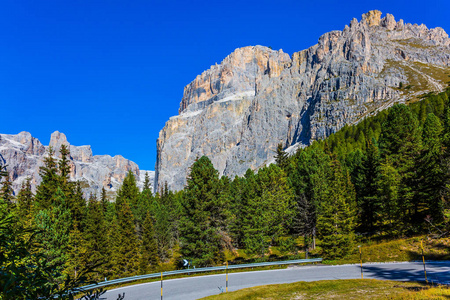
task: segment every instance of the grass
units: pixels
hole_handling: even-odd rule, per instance
[[[421,241],[423,238],[424,254],[426,260],[450,260],[450,239],[446,238],[436,239],[428,239],[424,236],[401,239],[390,241],[383,241],[379,242],[375,241],[370,241],[362,244],[362,253],[363,263],[372,262],[382,262],[405,261],[421,260]],[[359,262],[359,253],[355,249],[354,253],[344,258],[333,260],[324,261],[324,263],[336,265],[339,264],[355,263]]]
[[[371,280],[326,280],[328,281],[306,282],[300,282],[285,284],[261,286],[244,289],[238,291],[207,297],[202,299],[209,300],[216,300],[224,299],[231,300],[270,299],[364,299],[450,299],[450,289],[444,286],[432,287],[420,283]]]

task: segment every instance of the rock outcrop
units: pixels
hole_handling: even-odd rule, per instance
[[[39,168],[43,166],[44,158],[48,155],[49,147],[52,147],[56,160],[61,157],[59,150],[62,144],[68,145],[70,152],[70,164],[71,170],[70,177],[73,181],[77,180],[82,183],[83,191],[86,196],[92,193],[100,195],[103,186],[107,191],[108,195],[112,198],[122,183],[127,173],[131,170],[135,176],[139,187],[142,189],[145,177],[145,173],[148,172],[150,177],[150,181],[153,185],[154,175],[154,171],[146,171],[140,170],[137,164],[119,155],[112,157],[108,155],[93,155],[92,151],[90,146],[75,146],[70,144],[64,134],[57,131],[51,135],[49,146],[45,146],[37,139],[31,136],[30,132],[22,132],[16,135],[0,134],[0,158],[2,165],[7,165],[7,169],[10,177],[13,183],[13,188],[16,194],[20,189],[22,182],[29,176],[32,180],[33,191],[41,181],[39,174]]]
[[[277,144],[282,143],[289,152],[304,146],[317,139],[321,139],[338,130],[346,124],[352,124],[395,103],[416,98],[422,93],[442,90],[447,86],[450,62],[450,39],[442,28],[428,29],[425,25],[407,24],[389,14],[382,18],[380,11],[372,11],[363,15],[361,21],[354,19],[341,31],[332,31],[321,36],[317,44],[290,56],[281,50],[276,51],[260,46],[245,47],[236,50],[222,61],[201,74],[185,88],[178,115],[170,118],[160,133],[157,142],[156,185],[166,182],[174,190],[183,188],[189,168],[197,157],[207,155],[221,174],[230,176],[241,175],[249,168],[256,169],[271,161]]]

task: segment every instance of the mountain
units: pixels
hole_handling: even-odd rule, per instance
[[[51,145],[55,153],[55,158],[59,159],[60,155],[59,151],[62,144],[69,146],[70,152],[70,164],[71,170],[70,177],[73,181],[78,180],[82,182],[83,191],[86,196],[92,193],[100,195],[102,188],[105,188],[109,197],[112,198],[120,186],[128,171],[132,171],[135,176],[139,187],[142,189],[145,177],[145,173],[148,172],[152,186],[154,178],[154,171],[146,171],[140,170],[137,164],[119,155],[112,157],[108,155],[93,155],[91,146],[75,146],[70,144],[64,134],[57,131],[51,134],[50,146],[45,146],[37,139],[31,136],[30,132],[21,132],[16,135],[0,134],[0,160],[3,165],[7,165],[10,177],[13,182],[13,189],[17,195],[22,183],[29,176],[32,180],[32,187],[34,191],[36,187],[41,181],[39,174],[39,167],[43,165],[44,158],[48,155],[48,150]]]
[[[205,71],[185,87],[178,115],[170,118],[160,132],[157,142],[156,183],[160,187],[165,181],[173,189],[178,190],[184,187],[189,168],[196,159],[206,154],[223,176],[243,175],[248,168],[256,169],[272,161],[277,144],[282,143],[288,152],[307,145],[315,140],[324,138],[348,124],[354,124],[366,117],[399,102],[413,101],[425,93],[432,91],[443,91],[450,79],[450,40],[443,28],[428,29],[425,25],[407,24],[389,14],[381,18],[382,12],[374,10],[362,15],[361,21],[354,19],[341,31],[328,32],[321,36],[317,44],[290,56],[281,50],[277,51],[261,46],[252,46],[237,49],[218,64]]]

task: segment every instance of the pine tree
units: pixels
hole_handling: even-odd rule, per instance
[[[108,209],[109,203],[110,205],[106,192],[106,190],[103,186],[102,189],[100,201],[102,209],[103,214],[105,215]]]
[[[78,227],[78,228],[82,233],[84,229],[83,226],[83,220],[85,219],[86,211],[86,201],[84,197],[80,181],[76,182],[74,187],[74,191],[67,196],[68,200],[68,207],[71,213],[73,220],[74,223],[77,223]]]
[[[316,234],[317,218],[320,208],[320,195],[322,190],[326,189],[329,171],[328,167],[330,158],[326,153],[319,148],[311,146],[308,150],[301,150],[296,153],[296,165],[295,169],[290,175],[290,180],[295,192],[295,200],[298,202],[293,206],[296,207],[293,226],[293,233],[304,235],[306,243],[305,245],[306,251],[310,247],[315,250],[315,240]]]
[[[406,227],[402,222],[403,218],[400,203],[399,192],[401,177],[397,170],[392,165],[389,159],[386,159],[386,161],[380,164],[376,181],[378,198],[381,204],[381,211],[382,215],[381,219],[382,223],[386,225],[386,229],[391,236],[398,236],[401,231],[401,228]]]
[[[84,236],[80,231],[78,227],[78,223],[75,222],[72,228],[69,233],[67,247],[67,251],[65,257],[65,273],[72,277],[76,277],[87,267],[89,262],[88,257],[89,253],[87,247],[87,241]]]
[[[86,247],[87,255],[86,264],[92,266],[100,263],[104,265],[108,264],[109,250],[107,238],[105,234],[106,229],[103,211],[101,205],[97,200],[95,196],[91,194],[88,203],[86,217],[84,223],[84,234],[86,241]],[[96,280],[102,279],[106,273],[106,266],[102,266],[100,271],[102,271],[101,274],[97,273]]]
[[[121,187],[117,193],[116,202],[116,206],[119,211],[119,206],[122,206],[124,202],[128,203],[131,208],[135,218],[139,220],[138,212],[138,208],[139,196],[140,192],[136,184],[135,176],[130,170],[125,177]]]
[[[288,153],[283,150],[283,146],[280,142],[277,146],[275,158],[276,164],[282,169],[286,171],[289,165],[289,157]]]
[[[146,190],[150,191],[151,189],[150,177],[149,176],[147,171],[145,174],[144,184],[143,187],[143,191],[148,191]]]
[[[272,164],[268,167],[261,168],[256,176],[255,197],[249,198],[246,209],[247,216],[243,226],[244,234],[244,243],[247,250],[258,253],[264,254],[267,249],[267,246],[278,240],[278,238],[286,234],[291,224],[293,212],[292,191],[287,178],[283,170],[277,166]]]
[[[218,191],[219,181],[218,172],[207,157],[203,156],[192,165],[185,190],[182,202],[182,207],[183,215],[180,222],[180,231],[181,253],[185,258],[192,259],[195,265],[200,266],[211,265],[224,260],[223,251],[224,246],[223,240],[229,238],[225,228],[225,217],[226,203],[220,203],[221,198]]]
[[[442,198],[445,188],[445,166],[441,159],[442,144],[441,139],[442,127],[439,119],[432,113],[428,115],[424,125],[423,136],[423,142],[424,148],[420,158],[417,162],[418,166],[417,168],[420,175],[418,182],[418,190],[416,202],[419,206],[417,213],[416,219],[423,221],[425,217],[430,216],[436,224],[443,220],[443,203]]]
[[[2,199],[8,206],[11,209],[13,205],[14,196],[14,192],[12,187],[12,183],[10,179],[9,172],[5,171],[5,177],[4,175],[2,185],[0,189],[0,199]]]
[[[51,146],[48,151],[48,155],[44,158],[44,166],[40,168],[40,176],[42,180],[40,184],[37,188],[35,199],[35,204],[34,208],[35,210],[35,214],[40,210],[49,209],[54,201],[54,196],[56,192],[58,185],[57,163],[53,157],[54,152]]]
[[[133,213],[129,204],[128,201],[124,201],[116,208],[117,226],[118,224],[117,240],[113,241],[115,242],[114,255],[116,256],[115,269],[114,275],[118,277],[126,277],[137,273],[139,257],[139,243],[136,232]],[[119,195],[116,201],[119,200]]]
[[[420,228],[416,225],[421,223],[419,211],[419,206],[417,194],[418,175],[416,168],[416,161],[418,160],[422,147],[421,134],[419,124],[417,119],[408,106],[401,104],[393,106],[389,111],[385,122],[384,122],[382,131],[379,142],[382,158],[389,158],[393,167],[397,169],[401,177],[401,183],[399,187],[400,206],[399,211],[403,211],[402,222],[404,226],[403,231],[415,232]]]
[[[18,215],[21,221],[25,224],[26,224],[30,225],[32,220],[31,221],[32,215],[32,209],[34,197],[32,192],[31,185],[31,178],[28,177],[27,179],[22,182],[22,185],[17,197],[17,201]]]
[[[321,191],[321,209],[317,223],[318,232],[321,238],[322,246],[323,258],[338,258],[349,254],[352,250],[354,246],[355,212],[355,196],[354,189],[347,171],[342,170],[341,166],[338,160],[334,157],[330,165],[330,176],[328,180],[328,189]]]
[[[159,262],[158,255],[158,249],[153,226],[153,221],[151,217],[150,213],[147,213],[142,227],[142,238],[141,251],[140,270],[141,274],[145,274],[151,271],[156,271]]]
[[[38,236],[38,241],[42,246],[43,250],[49,261],[49,265],[58,273],[62,274],[67,256],[67,251],[69,243],[69,234],[72,224],[72,219],[70,211],[67,207],[65,195],[61,189],[58,187],[53,198],[55,203],[49,208],[40,210],[35,217],[37,227],[42,231]]]
[[[381,206],[378,200],[376,179],[378,175],[379,161],[379,152],[375,140],[367,141],[366,152],[362,162],[363,180],[362,188],[359,195],[360,219],[361,228],[362,232],[368,232],[372,234],[381,226],[380,222],[379,213],[381,211],[380,206]]]

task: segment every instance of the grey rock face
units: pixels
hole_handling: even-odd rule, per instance
[[[196,158],[206,154],[221,174],[230,176],[241,175],[249,168],[256,169],[272,161],[276,144],[281,143],[290,151],[309,144],[314,140],[324,138],[340,129],[346,124],[353,124],[395,103],[416,98],[421,94],[430,91],[442,91],[447,85],[450,62],[450,39],[442,28],[428,29],[425,25],[407,24],[389,14],[382,18],[380,11],[372,11],[363,15],[360,23],[355,19],[341,31],[333,31],[322,35],[316,45],[291,55],[260,46],[248,47],[237,49],[219,64],[214,65],[185,87],[178,115],[170,118],[160,133],[157,142],[156,185],[166,183],[175,190],[183,188],[190,167]]]
[[[74,181],[81,181],[84,193],[86,196],[92,193],[99,195],[103,187],[107,190],[107,194],[112,198],[122,183],[127,173],[131,170],[136,177],[139,188],[142,188],[145,177],[145,173],[149,172],[150,181],[153,186],[154,176],[154,171],[147,171],[139,170],[138,165],[131,161],[126,159],[119,155],[112,157],[108,155],[99,155],[93,156],[92,151],[90,146],[75,146],[70,144],[64,134],[57,131],[51,135],[49,146],[44,146],[28,132],[22,132],[16,135],[0,134],[0,159],[3,165],[7,165],[7,169],[12,180],[15,193],[17,194],[24,180],[29,176],[32,180],[32,187],[35,192],[36,187],[41,181],[39,174],[39,167],[43,166],[44,158],[48,155],[49,147],[53,148],[55,158],[60,159],[60,147],[64,144],[70,147],[70,165],[71,169],[70,178]]]

